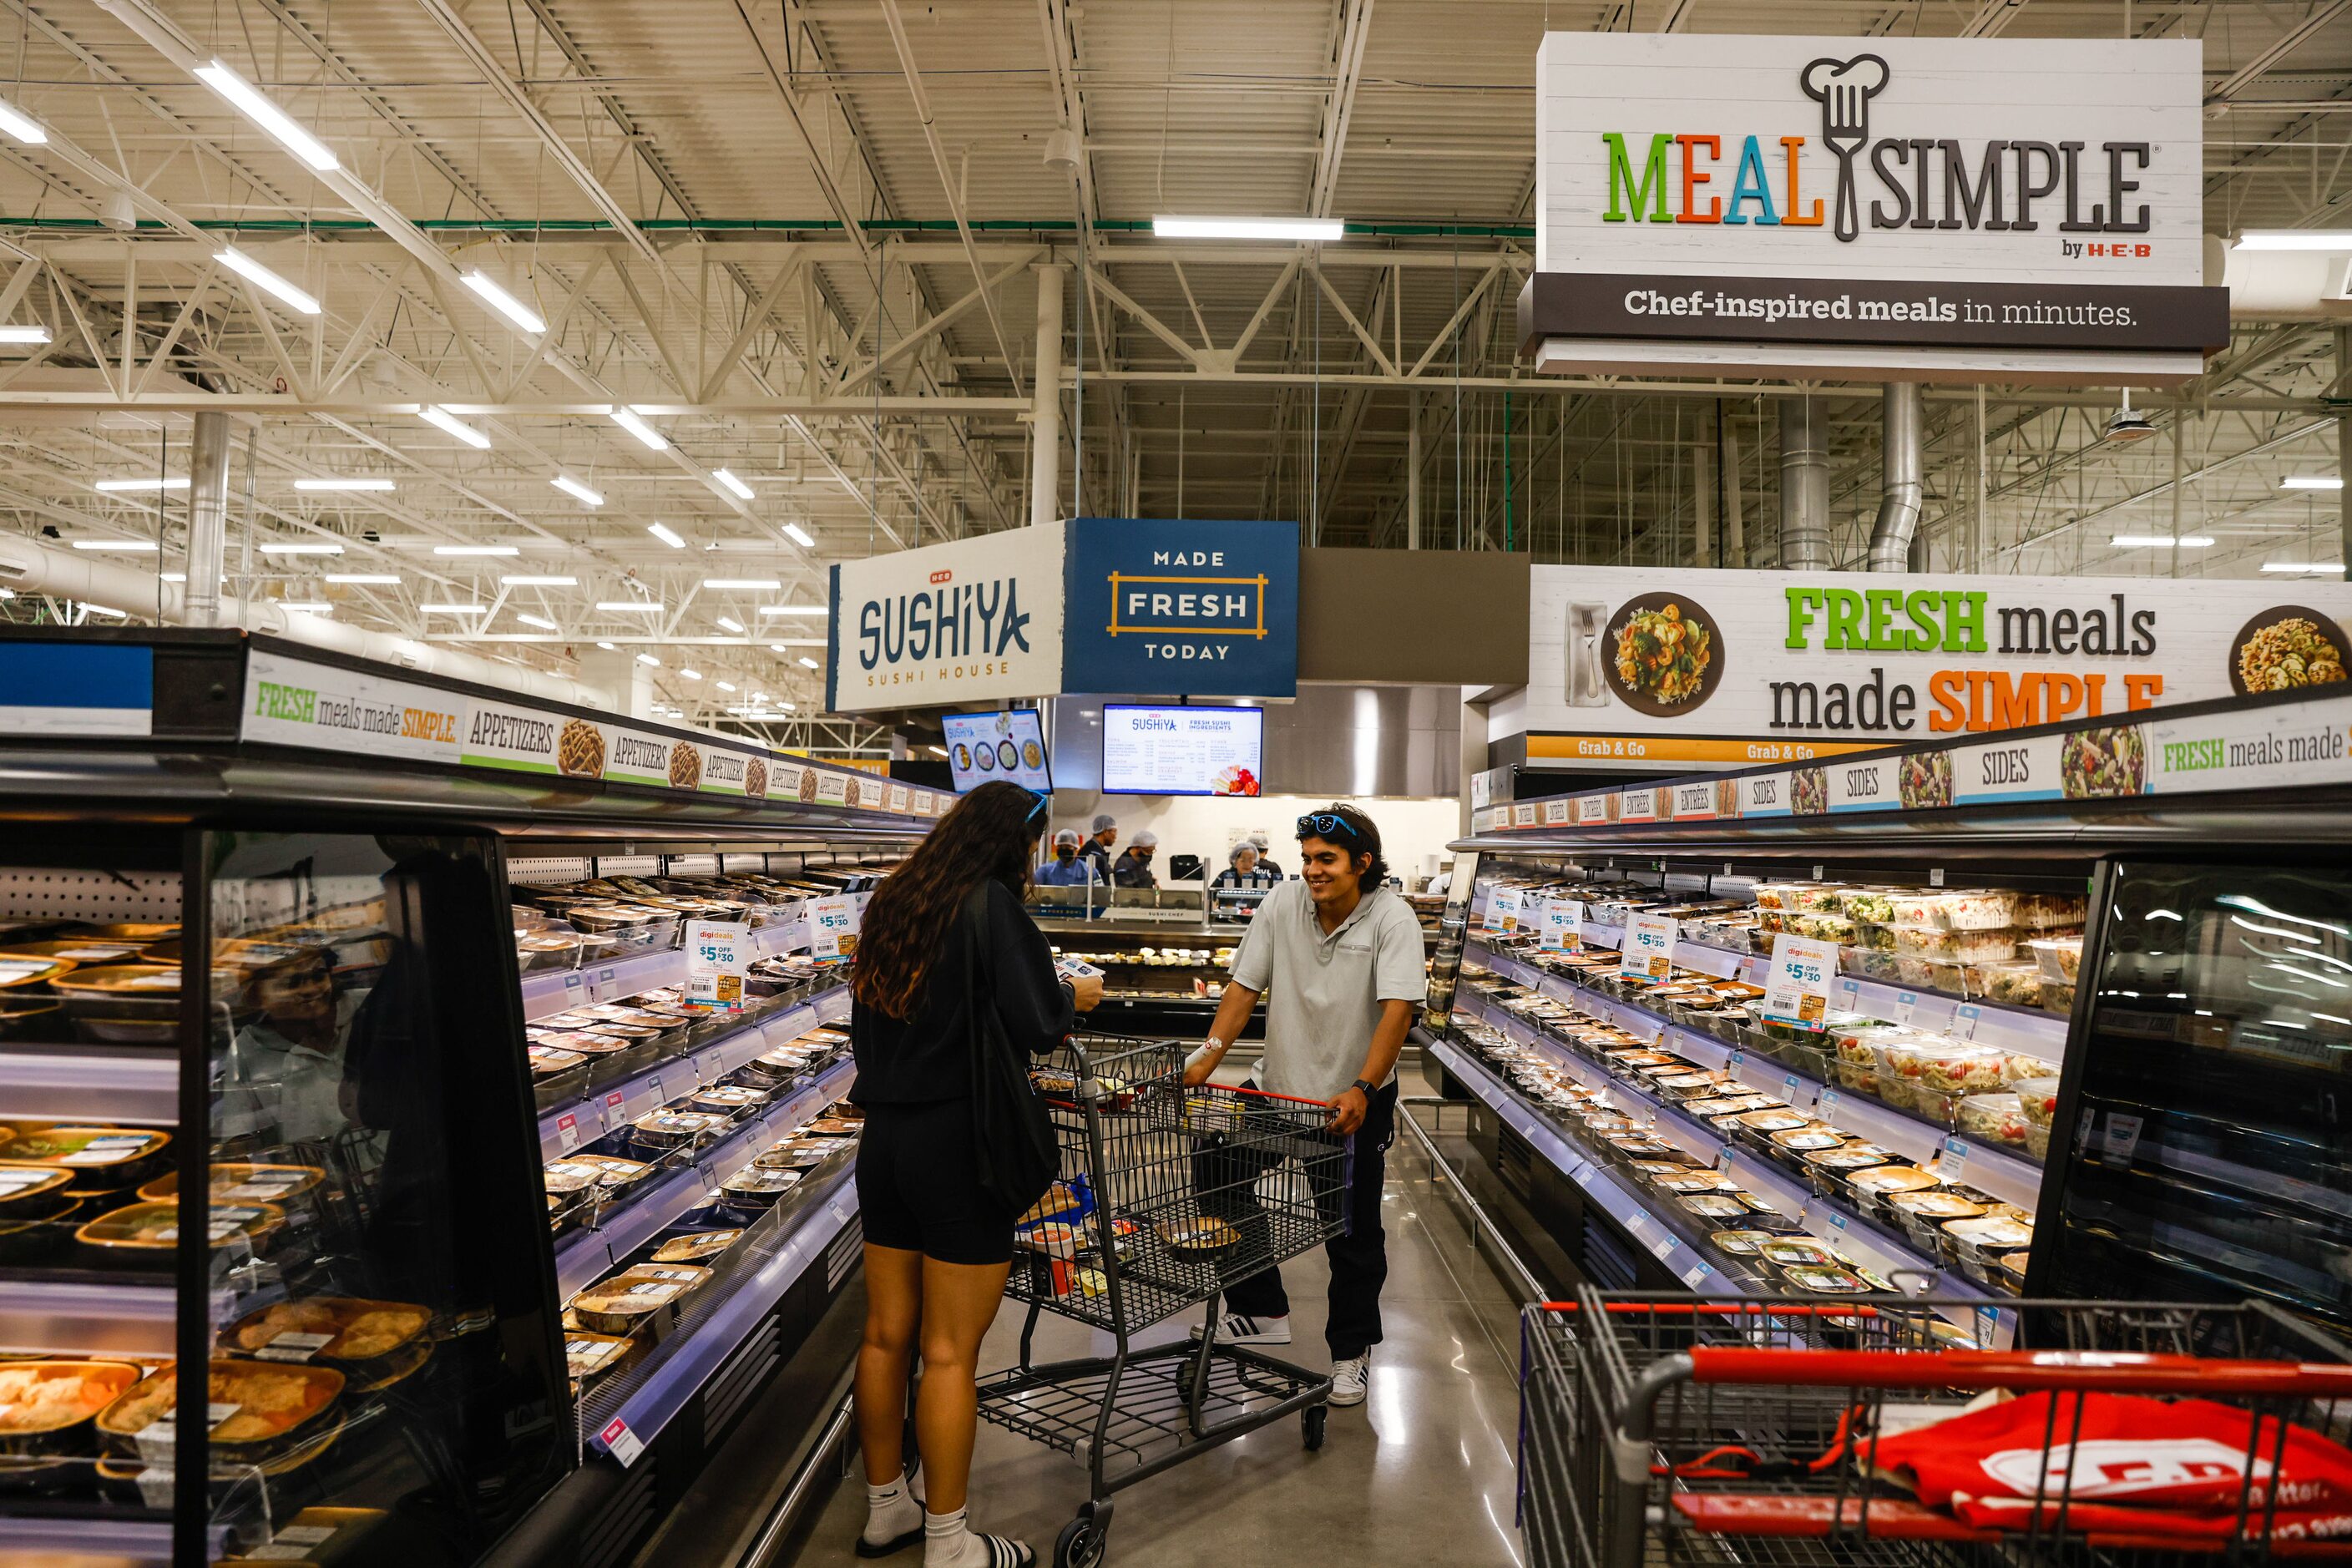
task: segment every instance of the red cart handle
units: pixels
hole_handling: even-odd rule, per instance
[[[2352,1366],[2116,1352],[2056,1351],[1909,1352],[1702,1346],[1686,1351],[1694,1383],[1894,1388],[1979,1388],[2352,1397]]]

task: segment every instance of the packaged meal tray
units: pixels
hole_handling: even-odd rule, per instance
[[[1874,1288],[1857,1273],[1840,1267],[1797,1267],[1782,1269],[1782,1279],[1792,1288],[1803,1293],[1820,1295],[1847,1295],[1869,1293]]]
[[[696,1232],[671,1237],[656,1249],[650,1260],[656,1263],[686,1263],[698,1264],[731,1247],[744,1235],[741,1229],[719,1229]]]
[[[1764,1260],[1781,1268],[1802,1267],[1832,1268],[1843,1266],[1843,1260],[1827,1246],[1807,1238],[1774,1238],[1761,1244],[1759,1250]]]
[[[1736,1194],[1707,1192],[1681,1196],[1679,1203],[1684,1209],[1702,1218],[1717,1220],[1743,1219],[1755,1211]]]
[[[2071,986],[2077,981],[2083,949],[2083,938],[2075,937],[2034,938],[2029,945],[2046,979]]]
[[[629,1357],[638,1342],[627,1336],[600,1333],[583,1330],[567,1330],[564,1336],[568,1374],[577,1383],[615,1368]]]
[[[2021,1146],[2026,1141],[2028,1128],[2019,1094],[2008,1090],[1968,1095],[1958,1100],[1955,1131],[1964,1136],[2011,1147]]]
[[[136,1364],[103,1359],[47,1358],[0,1363],[0,1459],[85,1453],[92,1447],[91,1425],[101,1411],[136,1384],[143,1374]]]
[[[1902,961],[1891,949],[1892,942],[1890,931],[1886,950],[1850,945],[1840,947],[1839,968],[1841,974],[1857,978],[1883,981],[1899,981]]]
[[[753,1164],[743,1167],[721,1183],[721,1197],[730,1205],[740,1209],[771,1207],[785,1194],[800,1184],[803,1176],[799,1170]]]
[[[588,1058],[585,1053],[535,1042],[527,1046],[527,1059],[530,1071],[534,1080],[553,1079],[582,1066]]]
[[[272,1361],[357,1363],[373,1362],[415,1345],[431,1325],[431,1312],[418,1305],[351,1298],[314,1297],[282,1301],[249,1313],[222,1332],[221,1348]]]
[[[606,1154],[579,1152],[566,1157],[567,1162],[595,1170],[599,1185],[609,1190],[624,1189],[651,1173],[655,1166],[646,1163]]]
[[[766,1089],[730,1084],[719,1084],[698,1090],[688,1098],[688,1105],[694,1110],[730,1116],[765,1103],[771,1097]]]
[[[581,1326],[596,1332],[627,1334],[647,1322],[666,1320],[679,1298],[711,1277],[711,1269],[689,1265],[646,1265],[632,1268],[583,1289],[572,1300],[571,1311]]]
[[[167,1267],[179,1236],[179,1206],[176,1200],[135,1203],[100,1215],[79,1226],[74,1233],[89,1261],[97,1266]],[[272,1204],[215,1205],[208,1209],[209,1245],[217,1249],[240,1242],[258,1247],[283,1226],[285,1210]]]
[[[552,1196],[571,1197],[593,1189],[598,1184],[599,1173],[595,1166],[570,1160],[560,1160],[544,1166],[542,1174],[544,1190]]]
[[[1776,1238],[1771,1232],[1749,1229],[1734,1229],[1713,1232],[1709,1237],[1710,1243],[1727,1254],[1740,1257],[1759,1257],[1761,1246]]]
[[[676,1111],[664,1109],[639,1117],[630,1124],[632,1141],[644,1150],[670,1151],[725,1130],[730,1122],[729,1117],[700,1111]]]
[[[2085,922],[2087,900],[2082,895],[2053,893],[2022,893],[2016,896],[2015,924],[2040,931],[2065,927],[2080,927]]]
[[[1794,934],[1811,939],[1842,943],[1853,940],[1857,929],[1854,921],[1842,915],[1820,912],[1794,915],[1789,923]]]
[[[211,1431],[211,1452],[215,1461],[250,1465],[300,1446],[331,1423],[347,1383],[343,1372],[316,1363],[290,1363],[220,1357],[209,1363],[208,1403],[232,1412]],[[97,1431],[107,1447],[117,1453],[137,1455],[139,1436],[157,1422],[173,1418],[178,1406],[177,1367],[166,1364],[117,1399],[97,1417]]]
[[[1735,1124],[1759,1133],[1769,1134],[1802,1129],[1811,1124],[1811,1118],[1785,1107],[1740,1113],[1730,1119]]]
[[[1666,1160],[1680,1155],[1681,1152],[1676,1146],[1655,1139],[1636,1135],[1620,1134],[1610,1138],[1605,1142],[1621,1155],[1631,1158]]]
[[[1784,1109],[1784,1102],[1773,1096],[1758,1093],[1746,1093],[1689,1101],[1682,1108],[1692,1115],[1712,1119],[1757,1110]]]
[[[79,1194],[100,1194],[121,1191],[152,1179],[166,1168],[172,1134],[159,1130],[101,1125],[58,1125],[20,1132],[5,1146],[8,1160],[58,1165],[74,1173],[73,1190]]]
[[[1651,1184],[1662,1191],[1677,1194],[1731,1190],[1735,1185],[1730,1180],[1715,1172],[1695,1168],[1686,1168],[1671,1174],[1659,1175],[1652,1179]]]
[[[1895,899],[1892,924],[1898,926],[1936,926],[1955,930],[1980,930],[2010,927],[2016,924],[2016,895],[2004,889],[1945,889],[1934,892],[1900,895]]]
[[[2053,1119],[2061,1079],[2055,1074],[2037,1074],[2015,1079],[2012,1087],[2020,1100],[2020,1110],[2029,1126],[2047,1128]]]
[[[1911,1084],[1943,1094],[1974,1093],[2000,1089],[2007,1081],[2009,1053],[1997,1047],[1920,1034],[1908,1040],[1887,1047],[1881,1068]]]
[[[1945,928],[1933,926],[1900,925],[1892,928],[1898,958],[1912,958],[1960,965],[1990,963],[2012,958],[2028,933],[2013,927]]]
[[[1945,1223],[1942,1229],[1956,1241],[1987,1253],[2005,1249],[2031,1247],[2034,1226],[2029,1221],[2018,1218],[2014,1214],[1993,1211],[1979,1215],[1959,1218]]]
[[[1815,1169],[1842,1174],[1893,1163],[1894,1158],[1888,1151],[1865,1142],[1853,1141],[1831,1148],[1807,1153],[1804,1157],[1807,1165]]]
[[[1987,963],[1963,965],[1963,984],[1968,994],[2009,1005],[2033,1008],[2041,1004],[2043,979],[2037,963],[2030,960],[2011,959]]]
[[[1954,1219],[1979,1217],[1988,1211],[1985,1205],[1953,1188],[1931,1187],[1889,1194],[1886,1201],[1889,1207],[1922,1219],[1939,1223]]]
[[[1776,1145],[1801,1154],[1832,1149],[1841,1146],[1847,1142],[1845,1136],[1832,1128],[1817,1123],[1809,1123],[1797,1129],[1774,1132],[1770,1140]]]
[[[1966,970],[1958,961],[1942,961],[1907,954],[1895,956],[1895,980],[1904,986],[1958,994],[1966,986]]]
[[[1880,1195],[1940,1185],[1935,1175],[1915,1166],[1885,1164],[1853,1170],[1846,1178],[1855,1189]]]

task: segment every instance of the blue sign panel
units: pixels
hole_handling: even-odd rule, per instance
[[[0,732],[55,735],[146,735],[152,732],[153,649],[144,645],[95,641],[0,641]]]
[[[1070,521],[1066,563],[1064,688],[1169,696],[1291,697],[1296,695],[1299,531],[1294,522],[1077,518]]]

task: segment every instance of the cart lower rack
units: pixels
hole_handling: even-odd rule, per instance
[[[1076,1457],[1087,1467],[1090,1494],[1055,1543],[1056,1568],[1092,1568],[1104,1555],[1114,1493],[1213,1446],[1297,1413],[1307,1447],[1321,1447],[1329,1377],[1216,1338],[1217,1305],[1226,1288],[1344,1233],[1353,1141],[1327,1131],[1328,1106],[1246,1089],[1182,1083],[1186,1050],[1181,1044],[1093,1037],[1075,1039],[1035,1075],[1061,1149],[1061,1179],[1023,1224],[1007,1294],[1029,1303],[1017,1366],[980,1381],[982,1417]],[[1034,1352],[1036,1327],[1046,1311],[1110,1334],[1111,1355],[1040,1363]],[[1196,1308],[1202,1322],[1189,1342],[1137,1349],[1131,1336]]]
[[[1753,1299],[1587,1293],[1577,1303],[1530,1307],[1524,1317],[1521,1517],[1533,1568],[1607,1568],[1767,1562],[1788,1568],[2197,1562],[2352,1556],[2352,1366],[2341,1343],[2262,1302],[2239,1306],[2021,1301],[2016,1350],[1958,1349],[1938,1310],[1969,1305],[1888,1296],[1815,1305]]]

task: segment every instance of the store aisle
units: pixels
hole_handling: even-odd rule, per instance
[[[1405,1131],[1391,1153],[1384,1211],[1391,1271],[1383,1300],[1387,1341],[1376,1351],[1369,1400],[1357,1409],[1331,1411],[1324,1449],[1306,1452],[1296,1420],[1275,1424],[1116,1495],[1109,1558],[1165,1568],[1265,1562],[1307,1568],[1378,1561],[1435,1561],[1472,1568],[1523,1562],[1512,1518],[1517,1416],[1517,1307],[1475,1255],[1448,1195],[1433,1183],[1418,1145]],[[1069,1458],[982,1424],[972,1481],[976,1527],[1025,1538],[1047,1563],[1055,1538],[1085,1496],[1086,1473]],[[1321,1331],[1326,1272],[1320,1252],[1286,1266],[1294,1308],[1292,1359],[1318,1368],[1326,1364]],[[865,1513],[859,1473],[835,1491],[797,1560],[803,1565],[849,1563]],[[1022,1314],[1008,1303],[982,1352],[985,1367],[1014,1361]],[[1049,1317],[1039,1328],[1040,1354],[1087,1354],[1086,1331]],[[889,1561],[917,1568],[919,1550]]]

